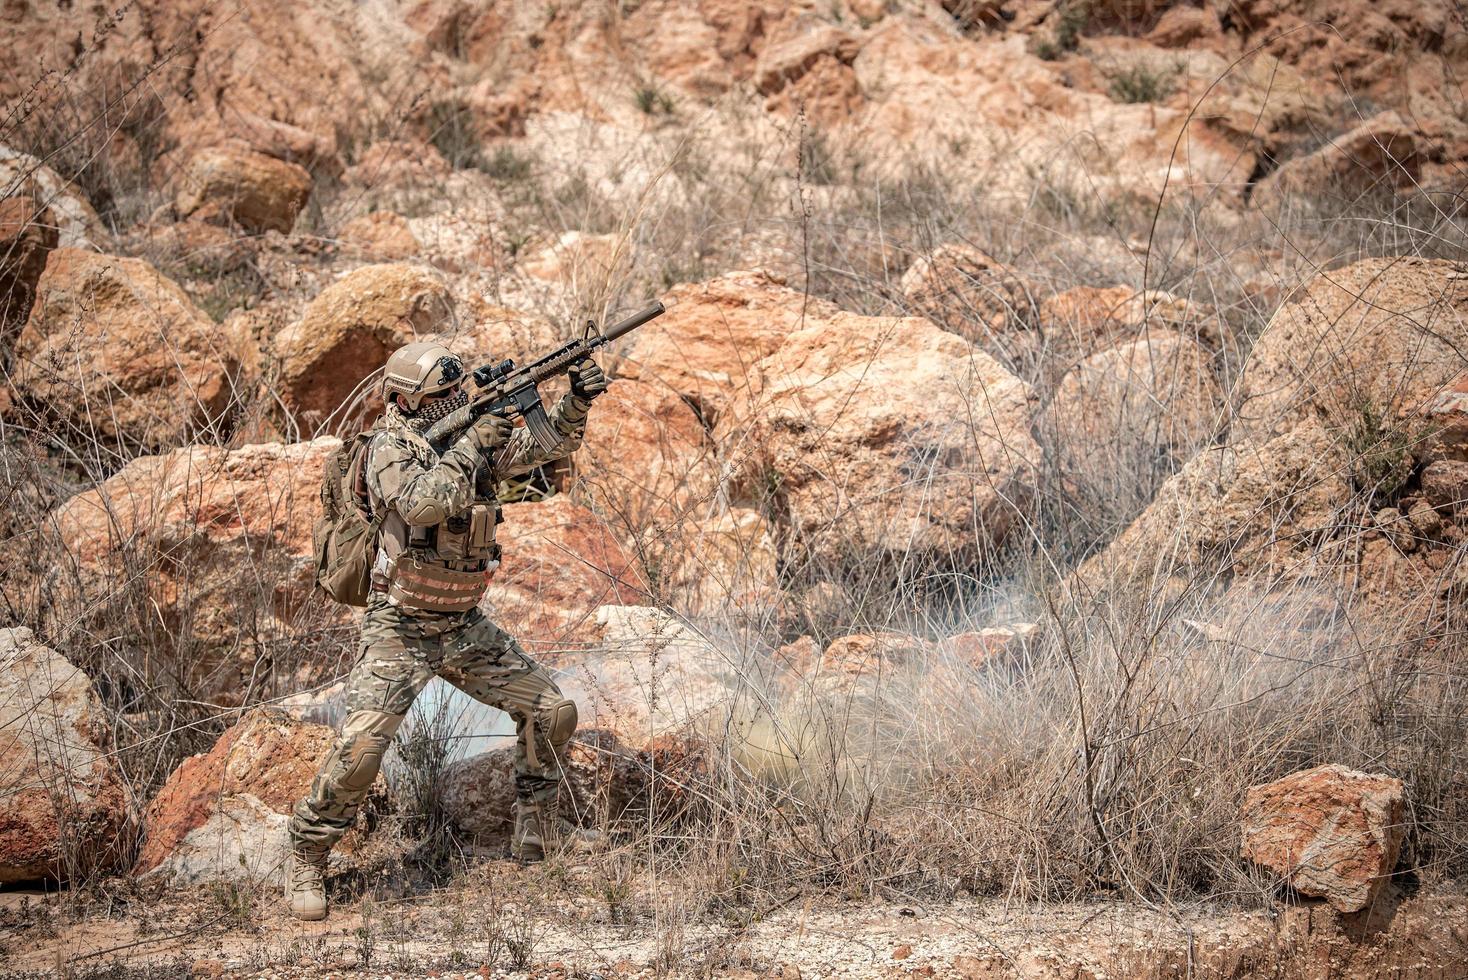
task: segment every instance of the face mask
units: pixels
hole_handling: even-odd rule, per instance
[[[469,398],[467,392],[461,390],[454,395],[446,398],[440,398],[426,404],[411,416],[410,420],[415,428],[424,429],[460,408],[469,404]]]

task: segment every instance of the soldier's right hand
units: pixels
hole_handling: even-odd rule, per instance
[[[502,414],[489,413],[482,416],[466,429],[464,438],[471,441],[480,452],[486,455],[503,446],[508,442],[514,430],[514,421]]]

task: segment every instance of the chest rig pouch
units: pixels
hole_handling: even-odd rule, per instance
[[[498,565],[500,550],[494,535],[495,526],[501,518],[497,507],[487,503],[476,503],[467,510],[434,527],[408,527],[404,549],[385,568],[388,599],[394,604],[410,609],[434,612],[466,612],[475,607],[487,588],[489,576]]]

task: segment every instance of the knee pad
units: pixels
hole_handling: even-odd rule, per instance
[[[367,710],[354,712],[348,717],[342,728],[342,741],[338,758],[336,782],[343,789],[353,793],[364,793],[369,789],[381,766],[383,758],[391,742],[392,737],[402,723],[402,716],[394,713]]]
[[[382,760],[391,740],[384,736],[364,733],[351,736],[343,743],[339,759],[337,783],[341,788],[353,793],[364,792],[369,789],[381,766]]]
[[[558,749],[570,740],[576,728],[578,719],[578,711],[575,701],[563,698],[550,706],[546,713],[546,736],[548,741]]]

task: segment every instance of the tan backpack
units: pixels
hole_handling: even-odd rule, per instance
[[[322,512],[315,525],[313,533],[316,584],[334,600],[351,606],[366,607],[371,585],[370,572],[377,551],[378,537],[385,515],[373,516],[366,482],[365,463],[368,445],[376,429],[360,433],[343,443],[328,460],[323,472],[321,491]]]

